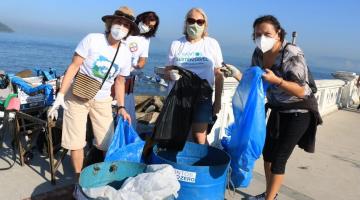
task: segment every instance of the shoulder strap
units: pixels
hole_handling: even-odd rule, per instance
[[[118,53],[119,49],[121,45],[121,40],[117,48],[115,55],[109,68],[104,78],[100,87],[101,88],[106,80],[114,63]]]
[[[281,60],[280,66],[280,70],[283,74],[283,66],[284,56],[286,48],[290,45],[294,45],[291,43],[287,43],[284,47],[282,51]]]

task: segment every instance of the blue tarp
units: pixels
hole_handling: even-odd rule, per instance
[[[235,187],[246,187],[249,185],[252,178],[252,171],[256,161],[261,155],[264,144],[266,133],[265,110],[265,93],[267,86],[263,83],[262,78],[263,70],[258,67],[251,67],[245,71],[233,97],[232,103],[233,107],[234,121],[226,130],[227,137],[222,138],[222,145],[226,151],[231,155],[231,169],[232,167],[231,179]]]
[[[145,144],[138,135],[137,133],[129,123],[129,122],[123,119],[120,115],[117,119],[117,125],[113,136],[112,141],[105,157],[105,161],[120,161],[118,160],[126,161],[141,162],[141,156],[144,144]]]
[[[11,77],[11,83],[12,83],[18,86],[23,91],[27,94],[29,95],[33,93],[38,92],[43,90],[44,91],[45,99],[45,105],[48,106],[52,105],[52,104],[54,100],[53,91],[53,87],[49,84],[42,84],[36,87],[33,87],[26,82],[21,78],[16,76],[12,76],[14,77]]]

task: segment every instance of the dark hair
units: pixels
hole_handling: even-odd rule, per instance
[[[142,22],[148,17],[154,17],[156,19],[156,23],[153,29],[152,28],[149,32],[141,34],[140,35],[145,37],[146,38],[155,37],[155,35],[157,31],[159,24],[160,23],[159,18],[155,12],[151,11],[146,11],[148,12],[144,12],[138,15],[135,20],[135,23],[138,24],[142,21]]]
[[[272,24],[274,27],[276,32],[278,32],[280,29],[279,38],[280,36],[280,41],[283,42],[285,38],[286,33],[284,29],[281,26],[279,22],[276,17],[275,17],[271,15],[265,15],[256,19],[253,24],[253,32],[252,36],[254,41],[255,39],[255,27],[260,24],[265,22],[266,23]]]

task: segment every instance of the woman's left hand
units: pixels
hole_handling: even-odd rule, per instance
[[[120,115],[125,119],[123,120],[127,120],[129,123],[130,125],[131,123],[131,117],[130,116],[125,109],[119,109],[118,112],[119,116]]]
[[[282,80],[283,79],[279,77],[274,74],[272,70],[268,69],[265,69],[265,73],[262,75],[263,79],[272,84],[279,84]]]

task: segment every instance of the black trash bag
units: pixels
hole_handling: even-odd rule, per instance
[[[183,149],[184,146],[191,128],[194,106],[200,101],[204,101],[209,98],[212,98],[212,89],[207,80],[206,79],[202,79],[194,73],[179,67],[174,68],[179,71],[181,78],[176,82],[165,101],[164,105],[157,119],[152,136],[152,142],[157,143],[160,148],[165,148],[178,151]]]

